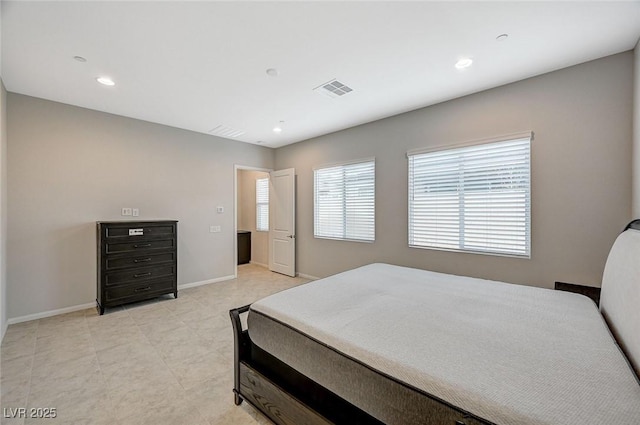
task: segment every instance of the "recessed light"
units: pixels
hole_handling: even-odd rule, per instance
[[[100,77],[97,77],[96,80],[97,81],[101,84],[108,86],[114,86],[115,84],[115,83],[111,78],[104,76]]]
[[[77,60],[75,61],[83,62],[87,62],[86,58],[85,58],[81,56],[74,56],[73,59]]]
[[[468,58],[463,58],[459,60],[458,61],[455,65],[456,68],[459,69],[463,69],[468,67],[472,65],[473,61],[472,59]]]
[[[283,131],[282,126],[283,128],[284,121],[280,121],[273,129],[274,132],[277,133],[281,133]]]
[[[279,74],[278,70],[274,68],[270,68],[266,70],[266,74],[272,77],[277,77]]]
[[[509,36],[509,35],[505,33],[505,34],[498,35],[496,38],[497,41],[502,41],[506,40]]]

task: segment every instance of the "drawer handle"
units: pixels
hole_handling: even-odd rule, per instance
[[[134,278],[138,278],[142,277],[151,276],[152,274],[151,272],[147,272],[147,273],[138,274],[134,274]]]
[[[136,244],[135,243],[134,248],[151,247],[151,243],[146,243],[148,244]]]
[[[134,259],[133,262],[135,263],[148,262],[152,260],[150,257],[149,258],[141,259]]]
[[[151,289],[151,286],[147,286],[147,287],[136,288],[134,291],[134,292],[138,292],[147,291]]]

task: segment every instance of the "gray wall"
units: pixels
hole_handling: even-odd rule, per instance
[[[251,262],[265,266],[269,265],[268,252],[269,243],[268,240],[269,232],[256,231],[256,179],[269,177],[269,173],[249,170],[238,170],[238,229],[251,231],[251,238],[252,242],[251,249]]]
[[[3,339],[7,326],[7,274],[6,270],[7,252],[6,248],[7,232],[7,114],[6,101],[7,93],[1,78],[0,81],[0,341]]]
[[[627,52],[275,150],[264,148],[11,93],[2,90],[0,170],[0,266],[0,317],[3,330],[7,319],[89,303],[95,300],[95,220],[121,219],[121,207],[140,207],[140,219],[171,218],[180,220],[179,284],[224,278],[233,274],[233,164],[278,169],[293,167],[297,170],[298,272],[321,277],[376,260],[445,272],[551,287],[555,279],[598,286],[609,247],[622,226],[631,218],[632,169],[632,139],[635,144],[635,168],[640,170],[638,64],[633,72],[634,54]],[[536,132],[532,148],[532,260],[527,260],[407,248],[407,175],[406,150],[488,137],[526,130]],[[313,165],[376,156],[376,241],[372,244],[313,239]],[[208,233],[209,225],[222,225],[222,233]],[[635,173],[635,194],[640,192],[640,172]],[[636,196],[636,216],[640,217],[640,196]],[[215,206],[225,206],[225,214],[216,214]],[[636,106],[632,118],[634,77]],[[631,138],[633,118],[636,123],[635,139]],[[5,233],[7,216],[11,225]]]
[[[633,119],[633,218],[640,218],[640,40],[634,49],[634,96]]]
[[[140,208],[140,219],[179,219],[179,254],[178,283],[183,284],[210,280],[233,275],[234,201],[233,184],[235,163],[262,168],[273,168],[274,152],[270,149],[94,111],[21,95],[9,93],[8,98],[8,176],[10,184],[8,191],[10,226],[8,230],[8,317],[13,318],[94,302],[95,298],[96,265],[95,220],[119,220],[122,206]],[[221,225],[222,233],[209,233],[209,225]],[[224,206],[225,212],[217,215],[215,206]]]
[[[295,167],[297,175],[297,205],[298,271],[305,274],[322,277],[370,262],[381,261],[444,272],[551,288],[555,280],[599,286],[607,253],[617,234],[631,217],[631,182],[633,53],[627,52],[447,102],[281,148],[276,151],[276,169]],[[532,256],[531,260],[407,248],[407,150],[436,145],[452,144],[527,130],[536,132],[532,146]],[[373,244],[317,239],[313,238],[313,166],[367,157],[376,156],[376,240]]]

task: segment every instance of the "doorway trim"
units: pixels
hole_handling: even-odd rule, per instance
[[[233,210],[234,218],[234,226],[233,249],[234,273],[234,278],[238,278],[237,250],[238,213],[238,173],[243,170],[250,171],[257,171],[269,173],[273,172],[273,169],[242,165],[234,164],[234,206]]]

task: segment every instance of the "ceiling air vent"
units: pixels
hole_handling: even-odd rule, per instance
[[[236,138],[245,134],[245,132],[228,127],[223,125],[220,125],[208,131],[210,134],[222,137],[229,138]]]
[[[343,96],[353,91],[353,89],[335,79],[333,79],[313,89],[313,90],[321,93],[330,97],[335,98]]]

